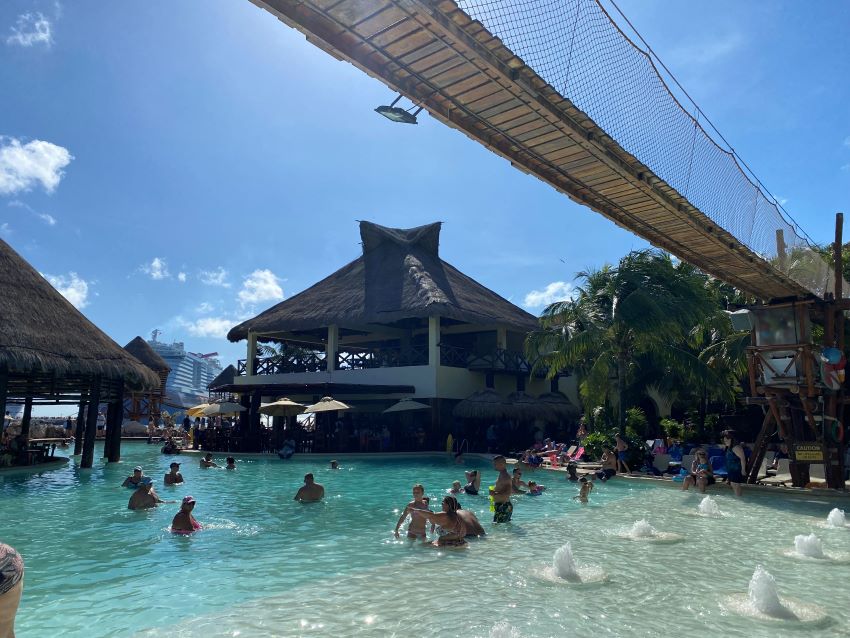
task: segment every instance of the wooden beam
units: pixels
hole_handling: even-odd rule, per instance
[[[92,382],[87,409],[87,414],[80,469],[87,469],[93,467],[93,459],[100,394],[101,380],[99,376],[95,376]]]
[[[75,431],[75,438],[73,455],[77,455],[81,454],[84,437],[85,427],[84,420],[86,411],[87,399],[84,397],[80,399]]]
[[[33,399],[29,395],[26,399],[21,425],[21,435],[25,440],[29,440],[29,433],[31,421]]]

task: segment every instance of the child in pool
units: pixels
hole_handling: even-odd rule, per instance
[[[545,486],[537,484],[535,481],[530,481],[527,483],[528,489],[528,495],[536,496],[541,495],[546,488]]]
[[[579,500],[583,504],[587,504],[589,500],[589,495],[593,488],[593,483],[585,477],[581,477],[579,480],[581,486],[579,494],[572,499]]]
[[[450,490],[448,491],[452,494],[458,494],[463,492],[464,491],[461,485],[460,481],[454,481]]]

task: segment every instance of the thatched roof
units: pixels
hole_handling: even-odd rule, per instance
[[[504,418],[507,414],[509,407],[503,398],[494,389],[488,388],[474,393],[458,403],[453,410],[453,415],[461,418],[484,419],[499,419]]]
[[[170,371],[170,367],[162,357],[152,349],[148,343],[141,337],[137,336],[123,348],[145,365],[157,373]]]
[[[159,378],[93,324],[61,295],[49,282],[4,241],[0,239],[0,366],[6,367],[11,375],[40,374],[48,373],[60,376],[81,376],[98,375],[110,379],[123,379],[132,387],[159,387]]]
[[[227,337],[233,342],[247,338],[248,332],[271,333],[338,325],[394,322],[401,319],[440,316],[471,323],[500,325],[514,330],[531,331],[538,325],[536,318],[462,273],[439,257],[438,251],[441,222],[409,229],[394,229],[363,221],[360,225],[363,255],[308,289],[276,305],[257,316],[231,329]]]
[[[524,421],[540,419],[550,421],[555,419],[555,412],[548,404],[541,402],[530,395],[523,391],[515,391],[507,396],[506,400],[508,404],[507,413],[510,418]]]
[[[556,417],[561,418],[572,418],[577,417],[580,411],[562,392],[549,392],[540,395],[537,400],[549,406],[553,411]]]
[[[208,386],[208,390],[214,390],[222,386],[228,386],[233,384],[237,371],[234,365],[230,364],[218,375],[213,380]]]

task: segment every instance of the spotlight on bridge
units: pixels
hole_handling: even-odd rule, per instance
[[[417,124],[417,116],[422,109],[421,105],[414,113],[394,105],[402,98],[401,94],[389,105],[383,105],[376,108],[375,111],[390,120],[394,122],[400,123]]]

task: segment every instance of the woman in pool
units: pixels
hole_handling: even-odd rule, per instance
[[[180,510],[173,519],[171,526],[171,531],[180,534],[189,534],[202,529],[201,525],[194,517],[192,512],[197,501],[190,495],[183,498]]]
[[[725,447],[725,463],[727,474],[727,479],[730,484],[735,495],[741,497],[741,485],[745,480],[743,475],[746,467],[746,457],[742,446],[736,442],[734,430],[726,430],[723,434],[723,440]]]
[[[535,481],[529,481],[527,485],[528,486],[528,490],[527,494],[532,496],[536,496],[541,495],[546,488],[542,485],[537,484]]]
[[[700,493],[705,493],[706,487],[715,484],[716,481],[705,451],[700,449],[696,454],[692,464],[691,473],[684,478],[682,490],[687,491],[691,485],[696,485]]]
[[[583,504],[587,504],[589,501],[589,495],[593,488],[593,483],[586,478],[588,477],[581,477],[579,480],[581,486],[580,491],[578,495],[573,497],[574,500],[577,500]]]
[[[422,520],[429,519],[437,525],[436,530],[438,537],[433,544],[439,547],[451,546],[456,547],[461,547],[467,544],[465,540],[466,526],[463,520],[457,513],[461,506],[454,496],[445,496],[442,502],[442,513],[419,510],[415,510],[411,512],[415,521],[418,517]]]
[[[465,493],[469,495],[478,495],[480,489],[481,475],[478,470],[472,470],[465,473],[467,481],[468,482],[464,488]]]

